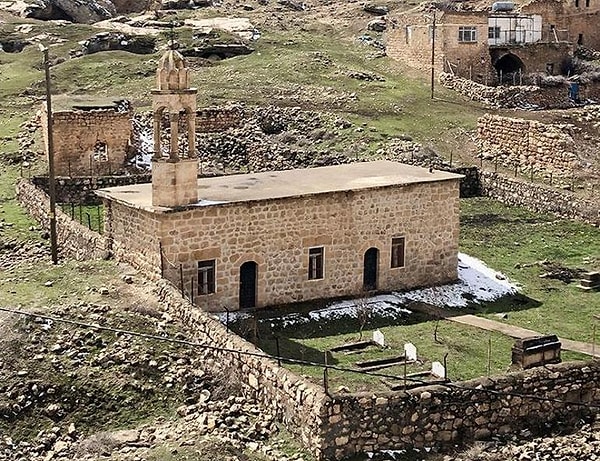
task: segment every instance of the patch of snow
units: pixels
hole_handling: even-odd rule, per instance
[[[208,206],[221,204],[229,202],[224,201],[207,200],[201,199],[196,203],[195,202],[194,206]]]

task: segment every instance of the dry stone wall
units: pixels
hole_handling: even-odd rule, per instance
[[[241,383],[246,394],[256,399],[269,411],[274,411],[288,430],[299,437],[302,444],[311,450],[318,459],[324,459],[322,455],[324,448],[322,438],[327,420],[325,402],[329,400],[321,387],[311,383],[280,366],[272,359],[266,357],[263,351],[228,330],[219,322],[206,313],[192,306],[165,280],[160,280],[159,285],[159,299],[171,313],[196,331],[196,340],[208,346],[197,348],[199,354],[204,356],[208,365],[217,368],[220,374],[229,375],[229,379]]]
[[[600,227],[600,203],[596,200],[591,200],[579,197],[571,192],[560,190],[544,185],[519,181],[494,172],[480,171],[482,194],[506,204],[514,206],[521,206],[537,212],[551,213],[563,218],[580,220]]]
[[[55,184],[56,188],[57,202],[62,203],[70,203],[88,205],[96,205],[102,202],[94,192],[98,189],[136,184],[147,183],[151,181],[151,174],[143,174],[141,175],[113,176],[89,177],[61,177],[57,178]],[[45,176],[36,176],[32,178],[32,184],[46,192],[49,190],[49,179]]]
[[[327,411],[323,453],[326,459],[338,459],[358,453],[378,450],[434,447],[447,448],[474,440],[485,440],[494,435],[506,435],[523,429],[542,430],[545,424],[559,421],[567,425],[574,425],[580,419],[597,413],[598,409],[590,406],[600,404],[600,362],[552,365],[525,372],[474,380],[446,386],[440,385],[423,387],[405,392],[337,396],[326,403]]]
[[[244,110],[242,106],[228,106],[224,107],[211,107],[198,110],[196,116],[196,131],[200,133],[220,132],[231,128],[235,128],[240,126],[244,120],[245,116]]]
[[[107,243],[103,236],[90,230],[74,220],[57,208],[56,213],[58,246],[61,256],[81,260],[104,258],[108,256]],[[48,195],[39,189],[29,181],[21,178],[16,185],[16,189],[18,200],[31,216],[42,225],[45,230],[49,232],[50,220],[50,203]]]
[[[487,114],[479,118],[477,131],[478,135],[477,143],[480,154],[486,158],[497,159],[500,164],[508,168],[518,167],[520,171],[547,172],[559,177],[570,176],[574,168],[578,163],[578,158],[573,151],[574,145],[574,126],[570,124],[544,124],[534,120],[518,119]]]

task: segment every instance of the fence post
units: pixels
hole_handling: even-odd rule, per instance
[[[190,300],[191,304],[194,305],[194,277],[192,276],[190,280],[191,285]]]
[[[276,349],[278,366],[282,367],[281,366],[281,361],[280,344],[279,337],[277,336],[275,336],[276,345]]]
[[[160,264],[160,268],[161,278],[164,278],[164,263],[163,256],[162,243],[163,242],[159,241],[159,250]]]
[[[446,381],[448,381],[448,375],[447,360],[448,354],[447,352],[444,356],[444,376],[445,374],[444,379]]]
[[[183,273],[183,266],[184,265],[180,264],[180,286],[182,298],[185,298],[184,288]]]
[[[86,217],[87,215],[88,226],[89,230],[92,230],[91,217],[91,215],[87,212],[85,212]]]
[[[328,383],[328,364],[327,351],[325,351],[324,354],[324,366],[325,364],[323,371],[323,383],[325,394],[330,397]]]
[[[103,228],[102,223],[100,209],[100,205],[97,206],[97,211],[98,225],[99,227],[98,232],[101,233],[102,233]]]
[[[450,159],[449,164],[450,162],[450,167],[452,167],[453,159],[453,152],[451,149],[450,154]]]

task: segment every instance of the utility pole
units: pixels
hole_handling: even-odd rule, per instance
[[[432,32],[431,61],[431,99],[434,99],[434,95],[435,73],[435,50],[436,28],[436,9],[434,9],[433,14]]]
[[[49,187],[50,209],[49,217],[50,223],[50,235],[51,253],[53,264],[58,264],[57,234],[56,225],[56,191],[55,182],[54,159],[53,130],[53,121],[51,95],[50,65],[49,60],[49,49],[40,44],[40,49],[43,54],[45,74],[46,94],[47,128],[47,146],[49,169]]]

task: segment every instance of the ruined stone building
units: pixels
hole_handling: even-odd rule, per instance
[[[52,121],[55,175],[60,176],[93,176],[110,175],[122,170],[128,156],[132,132],[132,108],[127,100],[87,101],[81,100],[57,104],[58,108],[53,111]],[[47,153],[47,113],[44,106],[42,113],[42,130]]]
[[[565,70],[576,46],[581,45],[600,50],[600,36],[597,32],[600,8],[600,0],[532,0],[523,2],[502,1],[494,2],[447,2],[442,9],[433,8],[415,9],[398,15],[392,18],[386,37],[388,55],[424,70],[431,68],[432,48],[434,44],[434,15],[435,19],[435,70],[449,72],[484,83],[491,83],[499,79],[516,79],[517,74],[541,72],[551,74],[558,74]]]
[[[105,231],[115,254],[148,272],[162,275],[192,294],[196,304],[207,310],[262,307],[323,298],[355,295],[378,290],[395,290],[456,281],[459,226],[459,175],[384,161],[307,169],[197,179],[198,165],[193,146],[193,118],[195,91],[189,87],[189,74],[182,56],[170,50],[162,59],[157,74],[157,90],[153,91],[156,130],[168,111],[171,135],[168,144],[162,143],[157,133],[152,169],[152,184],[117,187],[98,191],[105,204]]]

